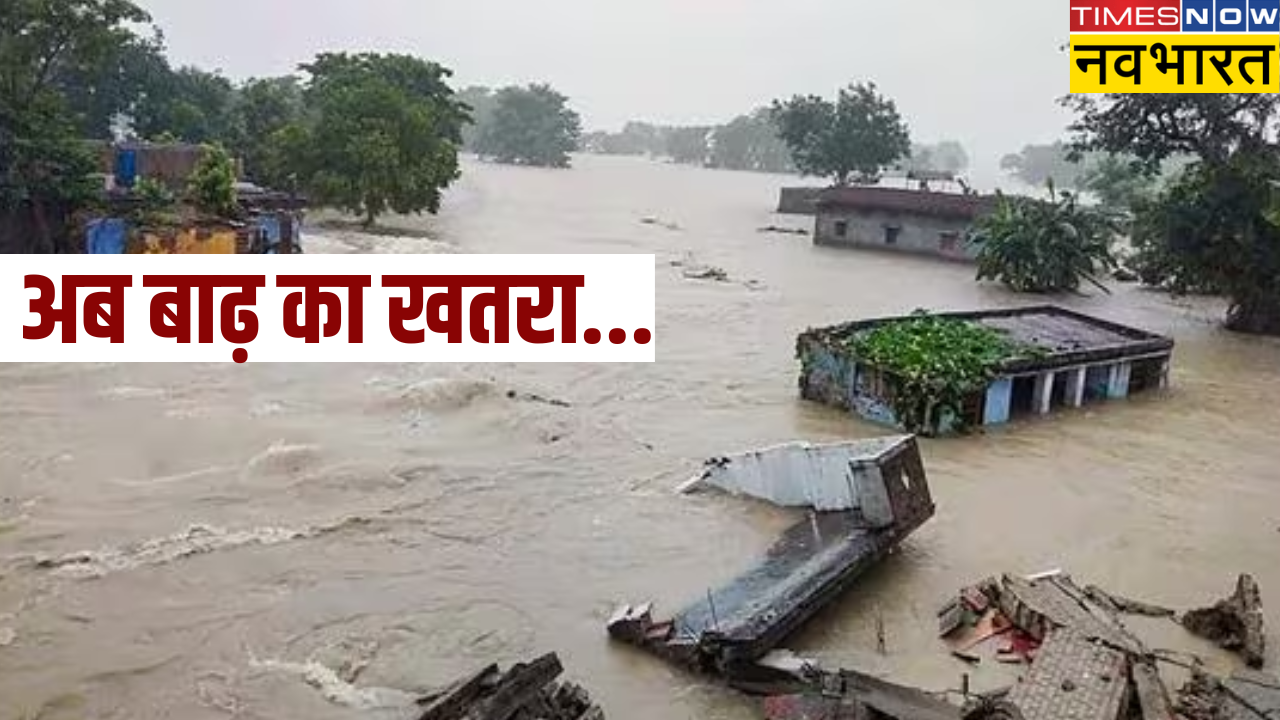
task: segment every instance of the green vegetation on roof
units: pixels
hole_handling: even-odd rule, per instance
[[[860,363],[881,371],[892,386],[889,401],[899,422],[910,432],[927,434],[936,430],[942,418],[948,415],[963,427],[963,408],[966,397],[987,387],[1002,364],[1013,360],[1042,356],[1043,350],[1014,341],[999,331],[968,320],[934,316],[918,310],[911,317],[886,323],[845,337],[842,342]]]

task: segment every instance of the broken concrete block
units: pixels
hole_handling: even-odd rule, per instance
[[[1243,574],[1238,579],[1236,589],[1232,596],[1212,606],[1188,612],[1181,619],[1181,623],[1188,631],[1217,643],[1225,649],[1238,651],[1249,667],[1262,668],[1265,656],[1265,641],[1260,590],[1251,575]]]
[[[1026,720],[1060,720],[1065,717],[1074,720],[1117,720],[1129,705],[1128,660],[1125,654],[1069,629],[1058,629],[1051,632],[1027,675],[1007,695],[1008,702],[1016,706]]]

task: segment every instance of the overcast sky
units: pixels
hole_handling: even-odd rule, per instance
[[[215,68],[236,79],[288,73],[318,52],[331,49],[411,52],[454,69],[456,87],[548,81],[570,97],[588,129],[615,129],[631,118],[677,124],[718,123],[775,98],[803,92],[829,95],[849,81],[873,80],[896,101],[918,141],[961,140],[982,169],[993,168],[1001,154],[1060,137],[1068,118],[1054,101],[1067,92],[1068,60],[1058,49],[1068,38],[1067,0],[567,0],[139,0],[165,32],[173,61]]]

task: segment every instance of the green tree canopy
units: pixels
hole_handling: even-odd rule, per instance
[[[1232,301],[1226,326],[1244,332],[1280,334],[1280,233],[1270,219],[1275,183],[1280,177],[1280,154],[1277,139],[1280,99],[1273,95],[1199,94],[1111,94],[1100,96],[1071,96],[1062,101],[1078,114],[1073,127],[1076,150],[1127,154],[1150,170],[1182,153],[1196,158],[1175,183],[1140,210],[1135,221],[1136,241],[1151,259],[1143,280],[1183,288],[1205,287],[1222,291]]]
[[[702,166],[707,164],[711,150],[709,141],[709,137],[713,129],[708,126],[690,126],[668,128],[665,133],[665,154],[677,163]]]
[[[961,143],[952,140],[948,140],[933,144],[919,144],[913,145],[910,158],[903,163],[903,169],[910,171],[921,171],[943,173],[954,175],[958,175],[969,167],[969,156]]]
[[[472,121],[463,128],[463,147],[474,152],[481,128],[487,125],[491,120],[495,105],[494,93],[490,88],[481,86],[470,86],[459,92],[457,96],[459,100],[468,106]]]
[[[351,54],[324,54],[301,68],[309,75],[303,97],[308,111],[305,118],[275,133],[274,153],[285,161],[280,171],[292,174],[315,201],[361,215],[369,225],[382,213],[438,212],[442,190],[459,176],[457,154],[468,113],[446,82],[452,72],[437,64],[406,55]]]
[[[301,83],[295,75],[275,78],[252,79],[243,84],[236,92],[232,112],[233,129],[230,134],[240,142],[234,147],[243,162],[246,175],[256,181],[273,187],[282,188],[290,184],[285,170],[286,160],[275,155],[276,136],[289,126],[302,120],[305,108]]]
[[[146,81],[144,94],[131,113],[134,133],[145,139],[154,140],[165,134],[182,142],[197,143],[219,142],[234,146],[240,145],[236,124],[235,111],[236,91],[232,82],[219,74],[190,66],[171,71],[166,64],[164,69],[149,76]]]
[[[95,159],[83,139],[89,106],[84,100],[98,90],[104,74],[97,71],[138,40],[131,26],[149,21],[149,16],[129,0],[8,0],[0,13],[0,213],[31,211],[37,218],[37,226],[47,228],[46,207],[77,207],[93,198]],[[55,251],[53,234],[42,230],[33,249],[43,252]]]
[[[768,108],[760,108],[750,114],[740,116],[714,131],[711,165],[718,168],[767,172],[788,172],[795,169],[789,149],[779,136],[777,127]]]
[[[1016,292],[1046,293],[1076,290],[1084,279],[1107,291],[1095,274],[1100,270],[1112,269],[1115,264],[1111,248],[1119,230],[1116,221],[1109,213],[1080,205],[1075,194],[1057,190],[1049,182],[1049,199],[1045,201],[1024,197],[1000,196],[995,212],[978,219],[969,238],[978,248],[978,280],[997,280]]]
[[[1027,185],[1041,187],[1050,182],[1059,187],[1072,188],[1079,188],[1082,178],[1088,170],[1088,164],[1092,157],[1086,157],[1073,154],[1072,148],[1062,141],[1049,144],[1027,144],[1019,152],[1006,155],[1001,161],[1001,169]]]
[[[479,155],[504,163],[554,167],[568,167],[569,154],[577,148],[581,125],[579,115],[568,107],[568,98],[544,84],[532,84],[526,87],[508,87],[500,90],[494,95],[491,114],[480,128],[474,149]]]
[[[236,178],[234,163],[230,155],[219,145],[205,145],[201,158],[188,181],[188,194],[197,209],[208,214],[224,217],[234,216],[236,200],[235,182]]]
[[[796,96],[786,102],[774,101],[773,116],[782,139],[790,149],[798,170],[807,175],[831,177],[837,185],[847,185],[850,181],[871,182],[877,181],[882,170],[910,154],[911,146],[908,130],[893,101],[879,94],[874,83],[862,83],[843,88],[834,102],[815,96]]]

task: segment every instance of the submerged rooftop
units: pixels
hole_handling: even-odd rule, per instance
[[[1045,352],[1043,357],[1011,361],[1001,369],[1010,373],[1031,369],[1046,369],[1170,352],[1175,344],[1171,338],[1051,305],[979,311],[934,313],[930,316],[970,321],[1001,332],[1014,341],[1039,348]],[[894,317],[857,321],[810,331],[801,337],[837,339],[905,318]]]

